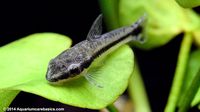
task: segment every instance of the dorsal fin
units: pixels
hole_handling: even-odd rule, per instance
[[[97,38],[101,35],[102,31],[102,14],[100,14],[96,19],[90,29],[86,39],[88,40],[92,40]]]

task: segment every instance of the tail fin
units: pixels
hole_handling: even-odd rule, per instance
[[[146,20],[146,16],[148,15],[144,14],[140,19],[130,26],[134,29],[133,30],[131,34],[133,36],[133,40],[136,41],[140,42],[138,43],[142,43],[146,42],[146,37],[145,39],[143,34],[142,36],[142,29],[143,31],[142,25],[145,21]]]
[[[147,14],[145,13],[143,16],[130,26],[134,29],[137,29],[138,27],[142,27],[141,26],[144,22],[146,19]]]

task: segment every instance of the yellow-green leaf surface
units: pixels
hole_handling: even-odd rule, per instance
[[[0,110],[1,112],[6,110],[9,105],[10,105],[13,100],[17,95],[19,92],[18,90],[0,90]]]
[[[35,79],[38,79],[38,76],[42,76],[44,80],[45,78],[45,73],[43,73],[47,68],[47,67],[49,60],[53,58],[62,51],[70,47],[71,43],[71,40],[65,36],[57,34],[49,33],[44,33],[40,34],[34,34],[22,39],[9,44],[0,48],[0,77],[1,75],[0,84],[0,88],[5,88],[23,84],[31,81]]]
[[[186,76],[184,81],[183,90],[182,88],[182,93],[184,93],[184,92],[190,85],[191,84],[194,77],[197,73],[200,67],[200,50],[196,50],[198,51],[194,51],[191,55],[189,60],[188,65]],[[200,87],[198,91],[196,94],[195,98],[193,100],[191,105],[194,106],[198,104],[200,104]]]
[[[0,49],[0,59],[1,61],[0,66],[1,68],[0,73],[1,77],[0,82],[0,89],[17,90],[21,90],[27,92],[33,93],[44,97],[48,99],[60,102],[66,104],[85,108],[98,109],[103,108],[115,101],[124,91],[127,87],[128,81],[133,69],[133,58],[134,56],[132,51],[129,47],[125,45],[121,47],[112,53],[106,56],[104,60],[97,64],[98,60],[94,62],[88,72],[94,76],[97,83],[101,84],[104,88],[100,88],[90,83],[83,77],[77,79],[67,83],[63,85],[51,85],[46,81],[45,76],[49,60],[57,55],[62,51],[70,46],[71,42],[68,38],[64,38],[64,37],[57,34],[51,35],[53,34],[36,34],[10,44],[1,48]]]
[[[148,39],[145,43],[141,45],[142,44],[133,43],[133,45],[135,45],[141,48],[146,49],[150,49],[152,48],[161,46],[166,44],[167,43],[178,34],[182,32],[190,32],[197,28],[199,24],[199,19],[197,15],[191,10],[189,9],[185,9],[179,6],[175,1],[176,0],[120,0],[119,5],[119,19],[121,26],[128,25],[132,24],[135,21],[143,15],[146,14],[147,16],[147,21],[144,28],[144,36]]]
[[[41,74],[42,69],[46,69],[49,60],[54,57],[63,50],[67,48],[71,45],[71,40],[65,36],[53,33],[37,33],[39,34],[34,34],[27,37],[11,43],[7,45],[0,48],[0,60],[1,58],[0,65],[0,76],[3,78],[0,78],[1,85],[0,94],[0,112],[8,106],[19,92],[20,88],[19,90],[8,90],[7,86],[8,87],[11,87],[17,85],[23,84],[31,80],[30,76],[34,76],[34,78],[38,78],[36,77]],[[6,89],[1,89],[4,88]]]

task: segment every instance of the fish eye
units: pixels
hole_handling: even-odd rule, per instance
[[[61,65],[60,68],[63,72],[66,68],[66,66],[65,65]]]

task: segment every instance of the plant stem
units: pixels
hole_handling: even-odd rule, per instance
[[[119,7],[119,0],[99,0],[99,2],[101,9],[103,13],[104,19],[108,29],[109,30],[115,29],[119,27],[119,19],[118,15],[119,11],[117,10],[119,10],[118,5]]]
[[[149,103],[145,89],[142,79],[138,66],[138,65],[136,62],[134,70],[129,82],[129,86],[128,91],[129,89],[129,94],[134,104],[134,110],[135,108],[134,112],[151,112],[150,106]]]
[[[167,104],[165,110],[165,112],[174,112],[176,108],[177,104],[177,103],[179,96],[183,81],[184,77],[184,73],[186,68],[187,63],[189,54],[190,53],[190,49],[192,44],[192,40],[191,33],[186,33],[184,36],[184,37],[181,44],[179,54],[178,56],[178,60],[176,68],[174,77],[173,82],[170,93]]]
[[[200,105],[199,103],[198,108],[200,111]]]
[[[200,68],[198,72],[199,73],[197,73],[193,79],[193,80],[189,87],[185,92],[184,94],[183,92],[183,96],[181,100],[180,98],[180,105],[179,112],[186,112],[189,108],[192,101],[195,96],[195,95],[197,92],[200,86]]]
[[[113,105],[115,104],[112,104],[106,107],[109,112],[118,112],[118,109]]]

